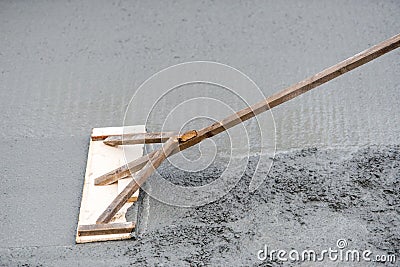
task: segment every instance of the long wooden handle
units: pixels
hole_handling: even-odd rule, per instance
[[[190,139],[185,142],[180,143],[179,149],[174,150],[171,154],[179,152],[200,142],[205,139],[216,135],[261,113],[290,100],[308,91],[333,79],[366,63],[378,57],[399,47],[400,45],[400,33],[354,56],[349,58],[314,75],[277,93],[254,105],[241,110],[237,113],[233,114],[219,122],[213,124],[198,131],[196,137]],[[149,159],[148,154],[101,176],[96,179],[96,184],[108,184],[114,182],[119,179],[130,175],[130,171],[136,171],[146,164]]]
[[[198,138],[206,137],[207,138],[215,135],[230,128],[263,112],[290,100],[308,91],[333,79],[366,63],[388,52],[400,47],[400,33],[358,54],[343,61],[320,72],[279,92],[256,104],[247,108],[243,109],[219,122],[213,124],[200,130]]]

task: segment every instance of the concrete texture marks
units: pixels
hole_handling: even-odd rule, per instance
[[[398,1],[310,1],[250,2],[230,1],[112,2],[104,1],[28,2],[0,1],[0,78],[1,150],[0,223],[0,265],[7,266],[172,266],[276,266],[321,266],[322,262],[298,261],[260,260],[257,253],[267,245],[270,250],[313,250],[337,249],[337,240],[345,239],[350,249],[371,250],[374,255],[399,256],[400,231],[399,224],[399,127],[400,51],[394,51],[273,110],[277,153],[271,167],[258,159],[258,153],[244,154],[245,168],[239,172],[233,168],[225,172],[226,177],[236,179],[233,189],[215,201],[199,207],[179,207],[167,204],[163,195],[154,178],[148,185],[149,195],[140,195],[138,214],[130,214],[139,221],[134,240],[76,245],[74,240],[80,204],[91,127],[122,126],[126,109],[133,94],[146,79],[166,67],[193,60],[211,60],[232,66],[249,76],[267,96],[398,33],[400,28]],[[198,171],[182,170],[173,162],[165,162],[158,172],[166,181],[188,188],[212,183],[224,172],[229,161],[224,150],[227,136],[215,137],[217,156],[209,166]],[[182,88],[187,94],[174,93],[161,100],[157,110],[158,114],[169,113],[180,102],[190,99],[200,86],[204,97],[223,99],[226,95],[213,86],[196,85]],[[326,259],[322,266],[396,266],[397,262],[343,262]],[[264,180],[255,192],[248,189],[254,174]],[[152,116],[147,130],[159,130],[164,122]],[[131,119],[131,124],[143,124],[140,107],[130,107],[141,115]],[[196,160],[201,147],[188,150],[184,156]],[[235,109],[242,107],[240,102],[228,94],[230,105]],[[147,97],[157,99],[161,91],[149,91]],[[252,130],[252,121],[245,126]]]

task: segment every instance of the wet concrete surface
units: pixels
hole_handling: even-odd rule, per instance
[[[1,1],[0,6],[0,77],[1,151],[0,224],[0,265],[9,266],[137,265],[199,265],[276,265],[280,262],[260,262],[256,253],[266,244],[275,249],[326,249],[334,246],[339,237],[346,239],[352,248],[371,249],[374,254],[395,254],[400,258],[399,195],[399,104],[400,75],[399,52],[395,51],[274,110],[277,155],[270,173],[268,167],[262,167],[256,175],[265,176],[265,182],[252,194],[248,188],[257,157],[251,156],[245,173],[231,192],[215,202],[197,208],[182,208],[166,205],[148,196],[141,196],[137,236],[134,240],[81,245],[74,245],[74,238],[83,183],[90,129],[94,127],[120,126],[129,100],[137,87],[155,72],[174,64],[194,60],[212,60],[233,66],[251,77],[259,86],[265,95],[269,95],[397,33],[400,28],[399,12],[400,6],[397,1],[357,1],[334,3],[328,1],[236,2],[114,2],[21,2]],[[194,174],[183,173],[166,163],[160,171],[164,178],[179,185],[190,186],[213,181],[224,165],[217,160],[208,168]],[[283,265],[322,266],[306,262]],[[323,266],[338,266],[338,263],[327,261]],[[174,107],[164,105],[161,111],[167,112]]]
[[[71,264],[86,265],[115,265],[152,266],[156,265],[199,266],[209,265],[220,266],[280,266],[282,262],[269,260],[262,262],[257,259],[257,253],[266,244],[272,249],[299,250],[310,249],[321,251],[330,247],[336,248],[336,240],[345,238],[352,249],[371,250],[376,255],[396,255],[400,252],[399,211],[399,200],[400,146],[374,146],[358,149],[324,149],[310,148],[276,155],[274,167],[267,175],[265,183],[253,193],[249,193],[248,185],[253,172],[255,159],[251,159],[245,173],[231,193],[215,202],[201,207],[186,209],[168,206],[153,200],[153,213],[149,215],[152,226],[138,234],[134,240],[80,245],[65,244],[57,246],[45,245],[2,248],[2,264],[13,264],[70,266]],[[204,179],[212,179],[219,170],[218,164],[200,173]],[[336,262],[327,261],[315,264],[307,262],[303,266],[338,266]],[[183,175],[170,176],[172,182],[179,183],[187,178]],[[160,172],[169,172],[174,171],[170,165],[165,165]],[[366,266],[365,262],[358,264],[350,262],[345,266]],[[367,266],[383,266],[376,263]],[[144,205],[142,196],[139,205]],[[138,220],[145,220],[141,214]]]

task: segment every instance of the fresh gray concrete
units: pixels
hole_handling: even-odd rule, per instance
[[[244,265],[259,264],[255,252],[264,244],[302,249],[315,245],[321,248],[335,243],[338,237],[352,238],[352,244],[368,247],[378,253],[399,252],[399,204],[384,195],[363,199],[363,192],[368,196],[376,190],[392,190],[398,198],[400,111],[400,51],[395,51],[273,110],[276,126],[277,153],[284,163],[275,162],[272,170],[274,182],[264,184],[255,195],[247,195],[243,201],[223,200],[195,210],[168,206],[151,199],[142,236],[137,240],[77,246],[73,243],[83,183],[90,129],[94,127],[120,126],[129,100],[138,86],[154,73],[174,64],[196,60],[216,61],[238,68],[256,82],[266,96],[398,33],[400,28],[400,3],[396,1],[167,1],[57,1],[0,1],[0,76],[1,152],[0,223],[0,265],[43,265],[47,266],[155,264],[160,261],[167,265],[225,265]],[[286,188],[279,188],[277,195],[262,205],[257,203],[273,194],[269,187],[280,186],[280,178],[289,180],[296,164],[316,171],[316,179],[324,186],[333,176],[344,182],[345,197],[356,196],[343,204],[338,190],[315,202],[300,201],[302,197],[309,199],[316,189],[311,188],[290,198]],[[352,179],[362,179],[367,173],[360,172],[355,162],[374,156],[383,158],[375,165],[383,170],[383,184],[375,188],[354,186]],[[317,157],[311,151],[305,154],[318,162],[306,163],[298,149],[317,147]],[[373,206],[382,206],[382,217],[368,215]],[[212,181],[214,168],[199,174]],[[367,205],[353,204],[361,198]],[[344,227],[339,235],[333,232],[339,227]],[[174,107],[165,105],[165,113]],[[177,173],[177,181],[186,175]],[[306,177],[303,185],[313,182]],[[246,211],[252,205],[254,211]]]

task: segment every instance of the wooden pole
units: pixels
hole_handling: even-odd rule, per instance
[[[219,122],[213,124],[198,131],[196,136],[180,143],[178,148],[171,153],[172,154],[179,152],[200,142],[205,139],[216,135],[261,113],[290,100],[339,76],[360,66],[399,47],[400,45],[400,33],[356,55],[345,60],[322,71],[273,95],[264,100],[233,114]],[[139,169],[144,166],[152,153],[144,156],[99,177],[95,179],[95,184],[108,184],[121,178],[129,176],[130,172]]]

